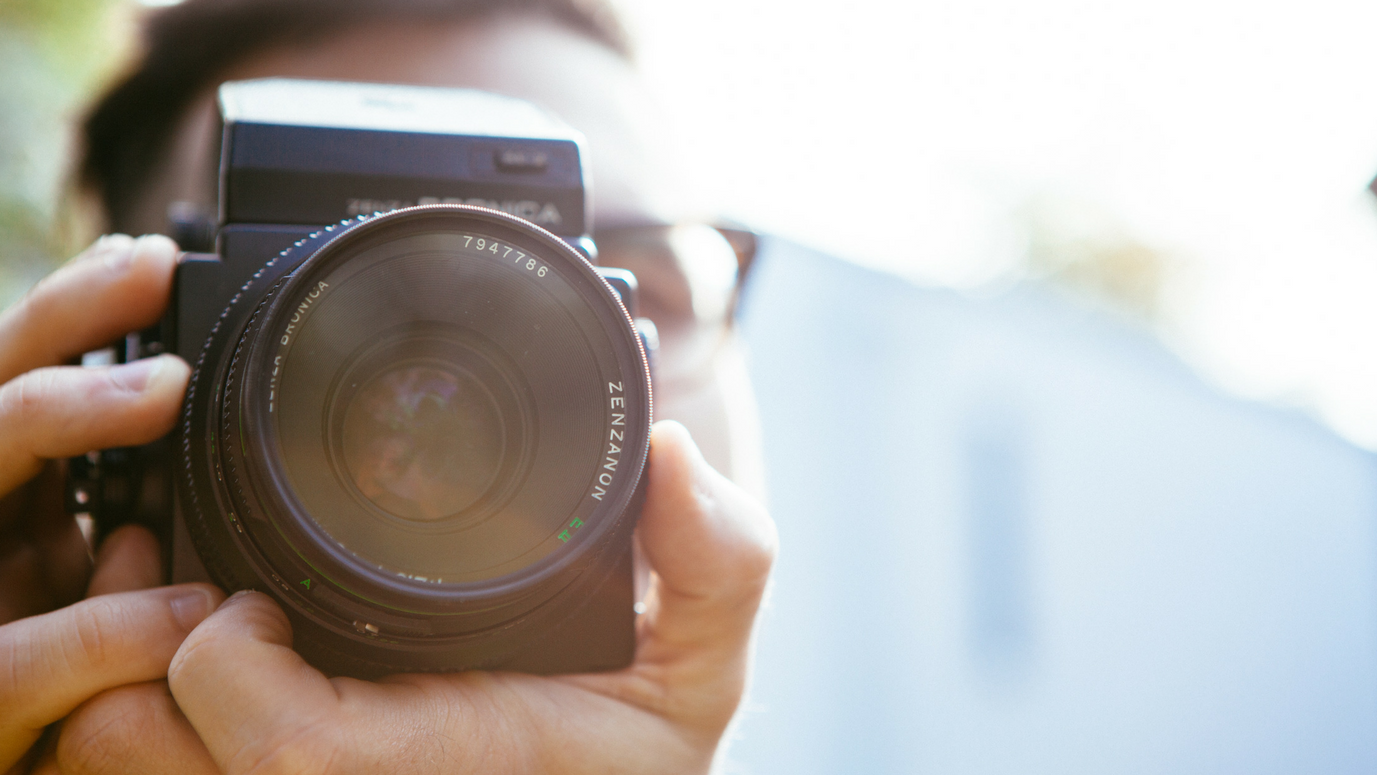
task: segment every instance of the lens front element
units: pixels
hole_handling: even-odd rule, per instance
[[[406,210],[373,218],[329,242],[300,265],[240,341],[248,361],[242,394],[224,403],[229,479],[250,484],[240,488],[245,534],[277,578],[301,577],[313,600],[334,600],[316,587],[323,578],[343,596],[401,614],[499,616],[505,600],[533,606],[565,589],[614,534],[630,536],[623,519],[648,451],[649,385],[643,352],[625,311],[589,265],[557,239],[513,218],[467,207]]]
[[[499,411],[490,391],[470,374],[443,362],[429,363],[404,363],[369,380],[352,396],[345,411],[341,448],[351,483],[370,502],[394,516],[432,523],[457,514],[476,503],[491,487],[498,472],[505,440]]]
[[[498,346],[473,333],[451,326],[414,322],[365,344],[342,364],[326,399],[326,419],[322,440],[337,482],[354,495],[358,504],[384,522],[394,518],[455,528],[490,514],[508,503],[527,471],[536,427],[536,410],[519,367],[501,354]],[[334,534],[350,529],[338,521],[352,517],[325,501],[311,514],[316,522]],[[289,459],[289,465],[318,466],[321,458],[308,454],[301,460]],[[320,493],[302,492],[308,509]],[[309,389],[302,396],[309,412],[315,393]],[[283,392],[284,402],[296,396]]]

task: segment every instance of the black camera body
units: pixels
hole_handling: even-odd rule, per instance
[[[253,588],[273,596],[293,622],[296,650],[325,672],[366,677],[396,672],[496,669],[548,674],[610,670],[628,665],[635,653],[632,534],[644,497],[651,411],[649,360],[654,335],[634,318],[635,276],[593,266],[584,151],[579,135],[524,101],[464,90],[270,79],[223,85],[220,214],[214,253],[184,255],[159,343],[130,336],[128,358],[163,349],[181,355],[194,369],[182,414],[171,438],[139,452],[109,451],[72,462],[71,508],[94,512],[104,528],[122,518],[149,523],[165,535],[173,583],[208,579],[229,591]]]

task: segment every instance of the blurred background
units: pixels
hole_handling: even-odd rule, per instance
[[[927,282],[971,288],[1029,274],[1048,276],[1148,318],[1174,348],[1221,386],[1245,395],[1307,408],[1351,440],[1377,448],[1377,303],[1377,209],[1365,188],[1377,170],[1377,104],[1371,84],[1371,37],[1377,12],[1370,4],[1328,0],[1305,4],[1200,0],[1142,3],[1072,0],[943,2],[710,0],[688,3],[627,1],[641,32],[643,59],[694,152],[713,168],[722,193],[751,222],[804,239],[845,257]]]
[[[955,2],[727,0],[618,0],[638,40],[639,58],[701,182],[738,220],[818,250],[767,249],[742,319],[762,411],[773,502],[784,548],[761,629],[756,683],[733,745],[728,772],[1373,772],[1377,767],[1377,471],[1377,444],[1377,202],[1366,188],[1377,169],[1377,100],[1369,71],[1377,9],[1354,3],[1129,2],[974,0]],[[7,303],[91,235],[81,202],[60,196],[73,119],[87,98],[120,71],[140,4],[127,0],[0,0],[0,203],[0,294]]]
[[[64,195],[75,127],[88,101],[115,75],[132,50],[134,21],[141,6],[110,0],[3,0],[0,4],[0,92],[0,296],[5,306],[92,237],[93,220],[81,204]]]
[[[1365,187],[1377,170],[1377,104],[1370,85],[1370,42],[1377,8],[1335,0],[1304,5],[1201,0],[1147,4],[1069,0],[912,3],[880,0],[833,3],[772,0],[618,0],[637,36],[640,60],[709,189],[741,220],[917,281],[981,291],[1029,276],[1044,277],[1137,318],[1216,384],[1237,394],[1302,408],[1357,444],[1377,449],[1377,303],[1377,206]],[[67,157],[70,120],[127,56],[131,16],[166,0],[3,0],[0,8],[0,132],[0,292],[8,300],[86,237],[79,208],[57,196]]]

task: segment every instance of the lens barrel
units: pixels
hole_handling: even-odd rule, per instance
[[[651,417],[650,383],[645,351],[624,305],[588,262],[556,236],[504,213],[459,205],[434,205],[358,219],[313,235],[267,263],[228,307],[193,369],[181,437],[183,453],[180,497],[191,537],[213,578],[227,588],[269,591],[294,621],[297,650],[331,672],[358,674],[503,666],[578,618],[603,589],[621,584],[641,497]]]

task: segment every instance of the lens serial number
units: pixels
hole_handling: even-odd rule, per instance
[[[538,277],[545,277],[549,271],[548,267],[529,255],[514,247],[498,241],[472,235],[461,235],[465,242],[465,247],[492,254],[500,259],[509,260],[517,267],[533,273]]]

